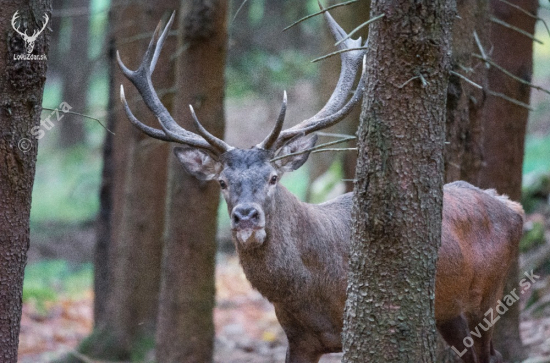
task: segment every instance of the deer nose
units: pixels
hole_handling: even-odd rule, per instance
[[[233,210],[232,217],[233,227],[242,229],[251,228],[251,229],[263,227],[262,219],[262,215],[258,207],[251,204],[245,204],[236,206]]]

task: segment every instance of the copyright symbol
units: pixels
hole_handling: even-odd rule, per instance
[[[26,138],[21,138],[18,143],[18,147],[21,151],[26,153],[27,152],[32,148],[32,141]]]

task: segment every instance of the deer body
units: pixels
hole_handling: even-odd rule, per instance
[[[249,149],[234,148],[209,133],[200,123],[192,107],[190,109],[198,135],[180,127],[162,104],[152,86],[151,75],[174,15],[161,33],[159,24],[140,66],[135,72],[126,68],[117,53],[118,62],[124,74],[137,88],[146,104],[159,120],[161,130],[141,123],[130,110],[121,87],[121,99],[130,123],[154,138],[185,145],[174,149],[175,154],[188,173],[203,181],[217,180],[227,203],[233,237],[240,260],[246,275],[253,286],[274,304],[277,317],[288,338],[287,363],[317,362],[322,354],[340,351],[348,269],[348,253],[351,236],[352,195],[347,194],[317,206],[301,202],[277,182],[283,174],[297,169],[304,164],[317,140],[315,132],[341,121],[361,99],[365,82],[364,71],[364,53],[361,41],[350,38],[326,11],[325,18],[341,49],[355,49],[340,54],[342,65],[339,82],[328,102],[317,114],[289,129],[282,130],[286,109],[286,92],[276,125],[264,141]],[[502,359],[492,346],[492,327],[483,328],[478,336],[469,334],[486,318],[485,313],[496,305],[502,291],[505,278],[521,236],[523,212],[521,206],[490,190],[481,190],[465,182],[456,182],[444,186],[442,239],[436,275],[435,317],[438,330],[449,344],[462,353],[464,363],[501,363]],[[363,71],[353,95],[349,98],[362,59]],[[474,347],[464,346],[471,341]]]
[[[351,239],[351,216],[352,194],[348,193],[326,203],[314,205],[301,202],[283,187],[279,186],[274,201],[276,207],[271,213],[266,229],[267,238],[261,248],[249,250],[240,248],[240,244],[235,240],[239,258],[247,278],[255,288],[273,304],[279,321],[289,340],[289,362],[316,362],[324,353],[341,351],[341,335],[346,294],[349,244]],[[463,340],[486,316],[486,312],[495,306],[502,293],[503,285],[512,257],[522,234],[522,213],[519,205],[489,191],[481,190],[465,182],[455,182],[444,186],[442,243],[437,264],[436,283],[435,316],[438,327],[444,336],[453,333],[451,340],[459,351],[463,351]],[[489,362],[489,360],[477,360],[468,351],[465,355],[466,362]],[[466,319],[468,323],[467,330],[457,336],[456,331]],[[478,344],[480,349],[486,349],[487,359],[491,356],[490,346],[484,347]]]

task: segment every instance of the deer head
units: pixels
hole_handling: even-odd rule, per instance
[[[11,22],[13,29],[24,38],[27,55],[33,52],[35,42],[37,38],[43,31],[47,25],[49,18],[47,14],[44,14],[44,22],[42,28],[39,30],[35,30],[31,36],[27,35],[26,30],[24,33],[19,31],[19,27],[15,24],[19,16],[18,11],[16,11],[13,16]]]
[[[341,53],[342,66],[338,83],[326,105],[315,115],[284,131],[283,126],[287,104],[287,97],[285,92],[280,113],[273,129],[263,141],[249,149],[234,148],[205,130],[198,119],[191,105],[190,108],[197,134],[185,130],[176,123],[159,99],[152,85],[151,77],[163,44],[174,18],[173,13],[164,30],[158,25],[140,66],[135,72],[130,70],[123,64],[117,51],[117,60],[122,71],[138,90],[147,106],[155,115],[160,123],[161,129],[152,128],[139,121],[133,114],[128,105],[121,84],[121,100],[127,116],[132,124],[148,135],[158,139],[185,145],[174,149],[175,154],[186,170],[200,180],[217,180],[227,203],[231,221],[231,227],[238,242],[245,248],[261,246],[266,237],[266,225],[275,206],[273,201],[278,189],[278,182],[284,172],[296,170],[304,164],[309,154],[308,150],[313,147],[317,139],[315,132],[335,124],[347,116],[362,96],[365,81],[362,75],[355,91],[350,98],[358,69],[364,61],[364,49]],[[361,48],[361,39],[347,39],[347,35],[326,11],[325,17],[334,36],[339,41],[345,39],[339,45],[340,49]],[[289,156],[273,161],[276,156]]]

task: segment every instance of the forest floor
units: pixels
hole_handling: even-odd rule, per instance
[[[215,310],[216,342],[215,363],[256,363],[283,362],[285,356],[286,338],[277,321],[272,305],[250,286],[244,275],[236,257],[232,255],[220,255],[217,268],[217,306]],[[47,362],[75,350],[81,340],[91,332],[93,319],[93,294],[90,289],[81,299],[61,299],[41,307],[31,303],[24,303],[20,338],[19,363],[38,363]],[[533,363],[550,362],[550,317],[532,318],[523,316],[521,326],[522,339],[528,347]],[[321,363],[340,362],[341,354],[324,355]],[[82,357],[85,363],[96,362]]]

